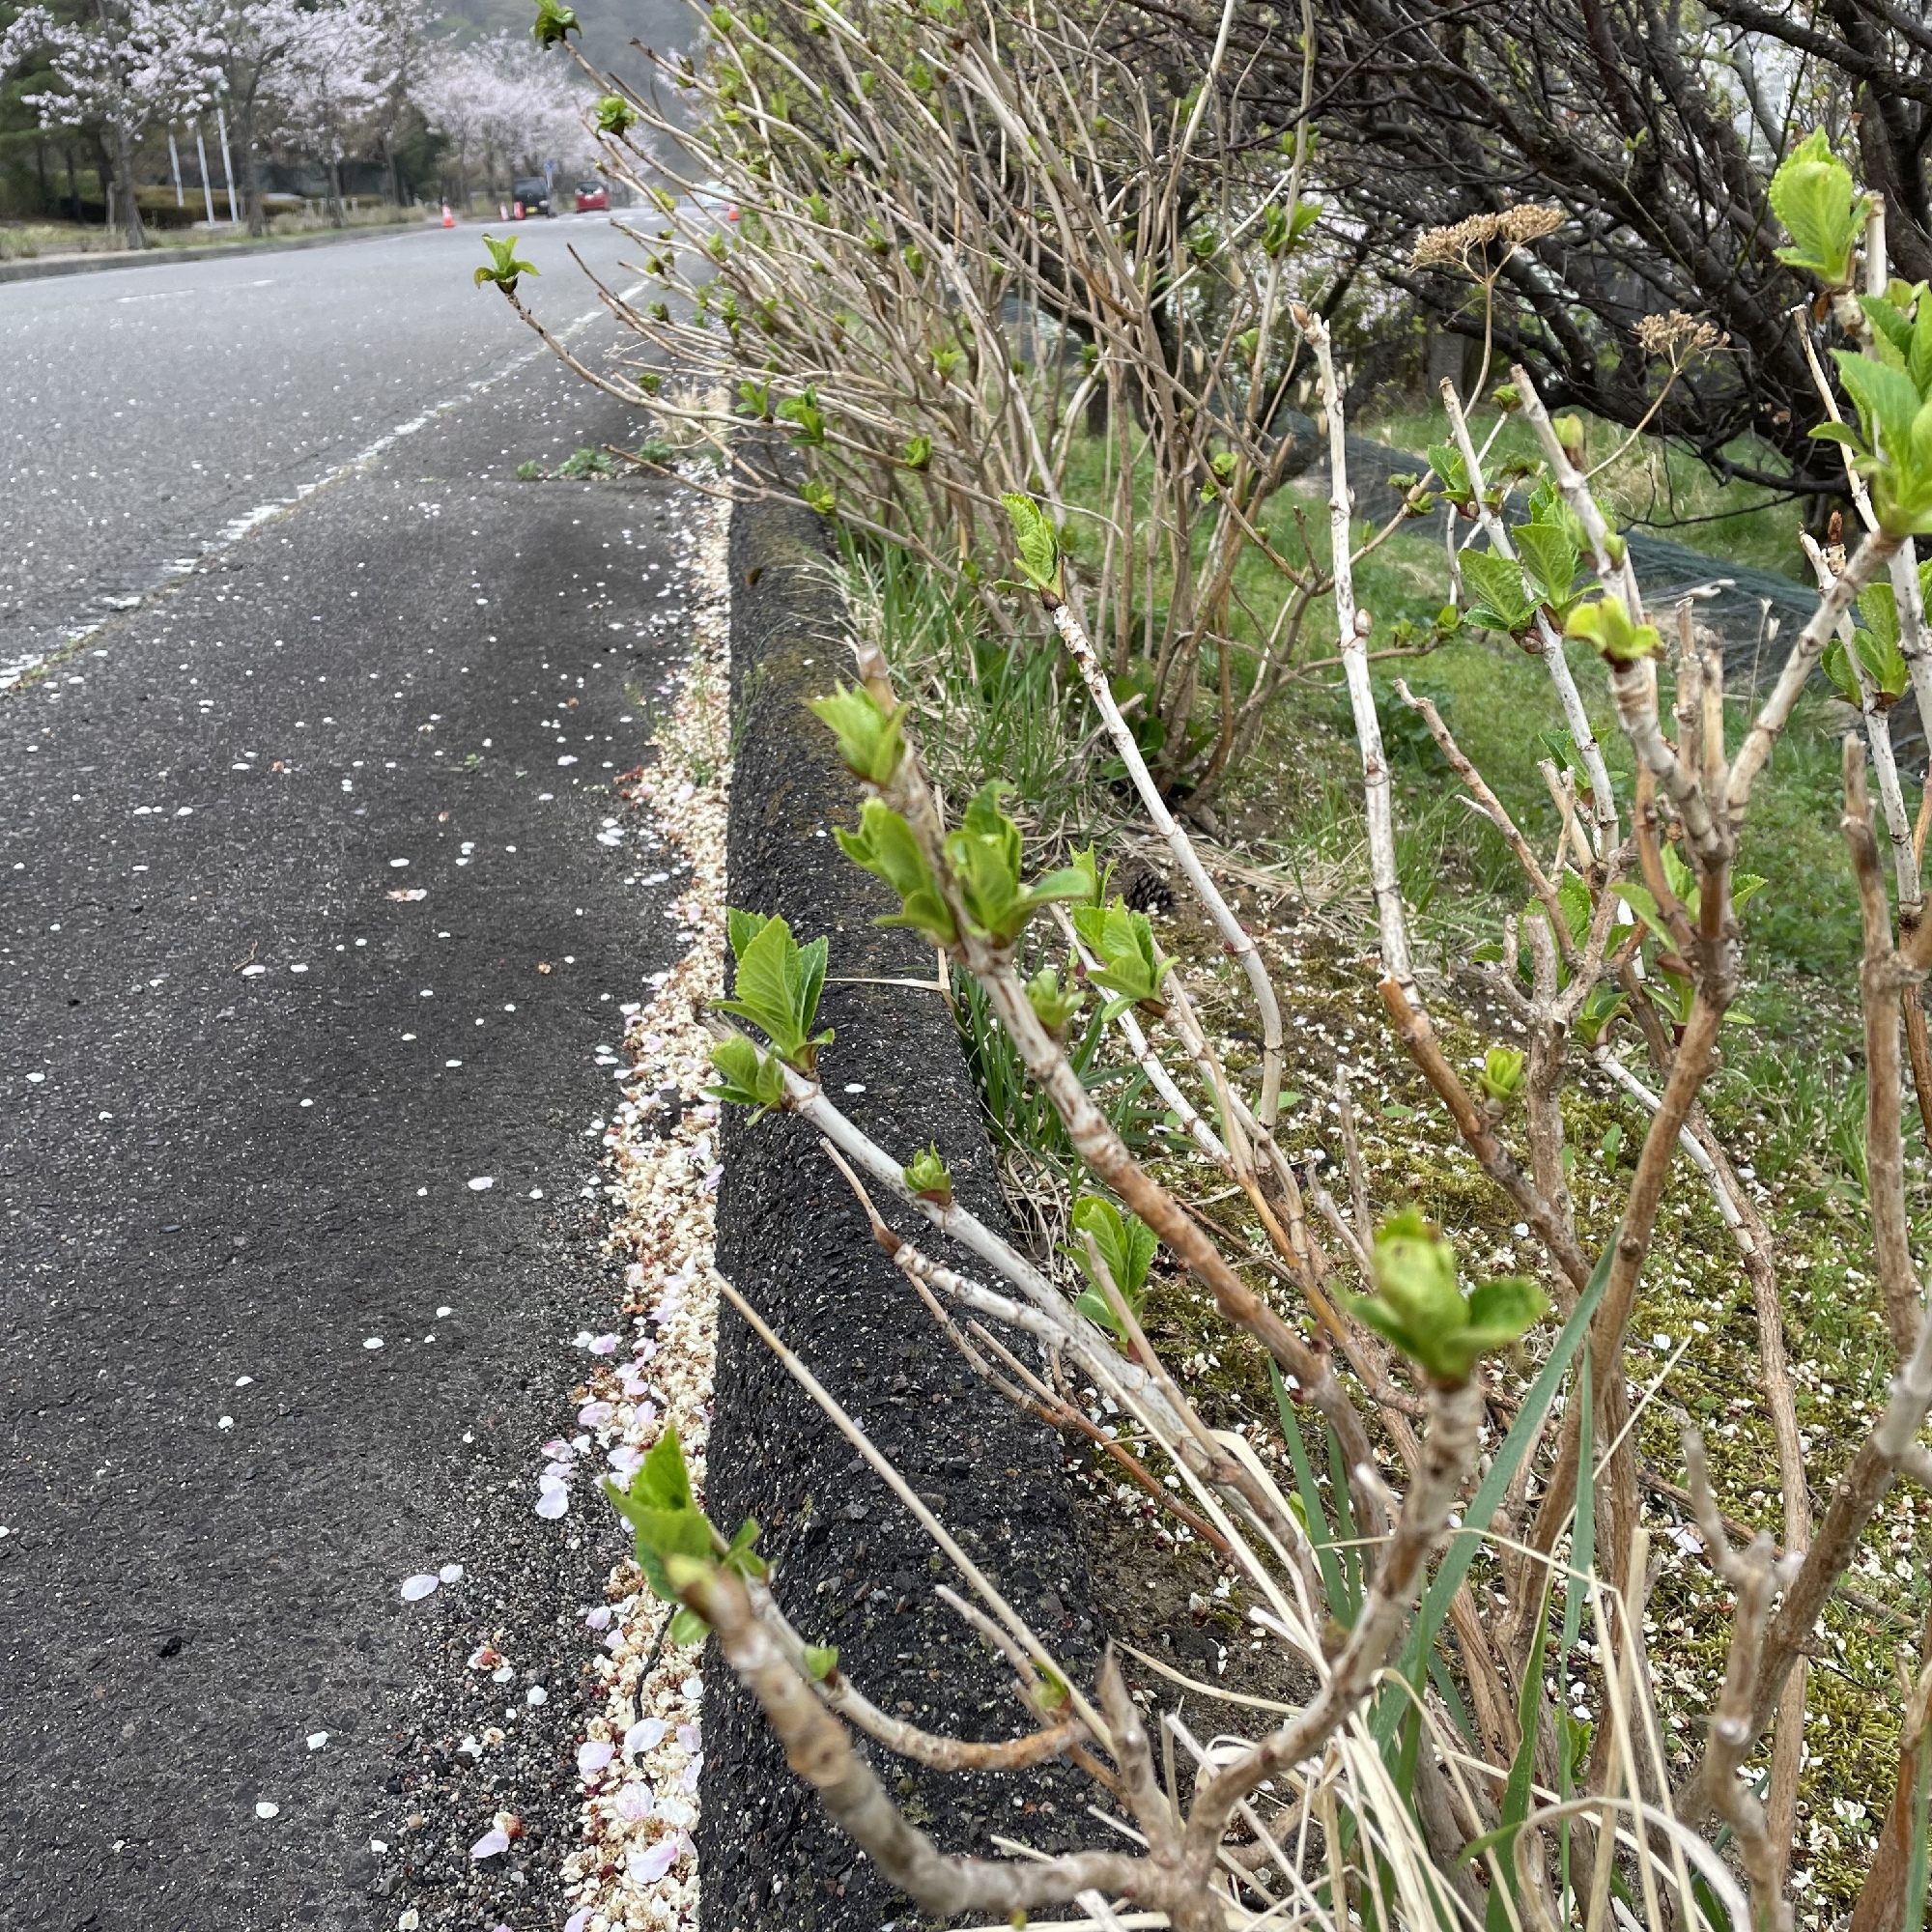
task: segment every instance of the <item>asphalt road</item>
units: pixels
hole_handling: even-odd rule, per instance
[[[593,1121],[608,1107],[619,1005],[672,955],[665,859],[610,786],[649,753],[649,707],[684,639],[677,496],[650,483],[515,483],[510,469],[631,429],[620,408],[542,359],[471,391],[527,351],[503,304],[468,285],[478,239],[459,230],[267,258],[0,288],[9,478],[0,549],[43,555],[14,584],[43,638],[109,585],[153,592],[0,704],[0,1926],[178,1932],[397,1925],[552,1926],[571,1801],[580,1605],[599,1597],[616,1528],[584,1509],[553,1525],[533,1518],[540,1443],[569,1418],[573,1333],[613,1300],[597,1241]],[[170,580],[163,572],[253,507],[335,478]],[[532,1827],[511,1855],[472,1868],[464,1851],[500,1804]],[[510,1657],[517,1682],[499,1690],[464,1662],[484,1641]],[[450,1562],[466,1577],[407,1606],[400,1579]],[[589,306],[561,272],[534,288],[559,321]],[[491,1722],[508,1737],[472,1768],[453,1741]],[[346,471],[377,439],[451,398],[468,398]],[[529,237],[540,265],[558,267],[562,223]]]
[[[460,397],[531,349],[493,291],[474,288],[469,270],[486,259],[478,225],[424,226],[335,245],[37,280],[0,287],[0,673],[155,586],[261,507],[289,500],[422,412]],[[541,271],[524,290],[545,320],[562,324],[595,311],[597,298],[566,252],[573,244],[600,274],[620,275],[619,255],[637,252],[599,216],[565,216],[518,227],[524,253]]]

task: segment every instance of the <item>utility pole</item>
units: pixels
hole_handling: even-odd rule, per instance
[[[171,123],[168,131],[168,139],[173,184],[175,189],[178,209],[185,206],[180,160],[174,128]]]
[[[207,221],[212,228],[215,219],[210,180],[204,129],[201,123],[197,120],[196,127],[197,148]]]

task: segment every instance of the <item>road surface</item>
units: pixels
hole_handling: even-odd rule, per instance
[[[405,424],[458,398],[534,350],[493,291],[474,288],[470,270],[485,259],[479,225],[428,225],[330,246],[35,280],[0,287],[0,671],[153,589],[262,507],[290,500]],[[523,252],[541,272],[524,291],[546,320],[565,323],[595,311],[596,296],[567,253],[573,245],[599,274],[622,275],[619,257],[638,253],[600,216],[567,216],[517,226]]]
[[[652,483],[514,482],[513,467],[636,431],[623,409],[539,358],[499,298],[470,287],[476,230],[0,287],[0,380],[9,651],[31,656],[78,625],[102,625],[0,701],[0,1926],[194,1932],[280,1927],[552,1926],[571,1815],[581,1624],[618,1545],[614,1522],[534,1518],[539,1444],[570,1420],[571,1336],[615,1298],[597,1236],[593,1121],[609,1106],[620,1004],[673,953],[666,862],[610,784],[649,754],[649,710],[685,639],[678,546],[688,501]],[[614,261],[605,230],[562,222],[527,233],[545,313],[564,323],[592,311],[562,244]],[[510,1855],[476,1866],[466,1854],[500,1805],[531,1827]],[[460,1562],[465,1577],[406,1606],[400,1579]],[[465,1662],[488,1641],[517,1667],[506,1689]],[[507,1734],[478,1764],[453,1747],[492,1723]]]

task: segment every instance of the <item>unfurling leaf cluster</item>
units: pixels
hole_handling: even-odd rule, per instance
[[[1142,1006],[1153,1011],[1161,1011],[1160,986],[1175,962],[1158,955],[1148,915],[1129,908],[1118,895],[1108,907],[1082,905],[1071,915],[1077,934],[1101,964],[1087,970],[1088,980],[1110,995],[1102,1016],[1110,1021],[1131,1007]]]
[[[1466,1381],[1478,1359],[1516,1343],[1548,1310],[1548,1298],[1535,1283],[1522,1277],[1500,1277],[1478,1286],[1465,1296],[1460,1286],[1454,1247],[1414,1207],[1390,1216],[1377,1233],[1373,1260],[1377,1294],[1348,1297],[1350,1311],[1416,1364],[1434,1382],[1452,1387]]]
[[[1033,915],[1049,902],[1084,899],[1092,888],[1091,874],[1069,866],[1029,886],[1022,881],[1022,841],[1018,827],[999,807],[1004,782],[995,781],[982,788],[968,807],[960,826],[945,836],[944,852],[970,934],[1001,946],[1012,944]],[[891,885],[901,900],[901,912],[882,918],[881,924],[914,926],[941,946],[956,945],[960,932],[931,868],[905,818],[875,797],[866,801],[857,832],[840,830],[836,834],[848,858]]]
[[[1662,639],[1654,625],[1634,622],[1621,596],[1607,592],[1594,603],[1584,604],[1573,611],[1564,628],[1565,637],[1589,642],[1613,668],[1627,668],[1660,652]]]
[[[663,1435],[624,1488],[607,1477],[603,1486],[609,1499],[633,1529],[636,1559],[654,1594],[663,1602],[677,1602],[694,1581],[722,1568],[749,1578],[767,1576],[769,1567],[753,1548],[760,1532],[756,1521],[748,1518],[727,1546],[696,1503],[675,1425],[668,1422]],[[671,1642],[688,1646],[702,1642],[708,1631],[702,1619],[681,1604],[668,1631]]]
[[[487,235],[482,239],[492,257],[491,263],[474,270],[473,285],[479,287],[489,283],[498,286],[507,295],[514,295],[520,276],[525,274],[537,275],[540,271],[532,265],[517,258],[518,238],[514,237],[499,241]]]
[[[1156,1236],[1135,1214],[1124,1213],[1102,1196],[1085,1195],[1075,1203],[1070,1219],[1077,1236],[1090,1236],[1105,1269],[1128,1310],[1137,1318],[1145,1297],[1145,1283],[1157,1248]],[[1067,1250],[1089,1284],[1075,1299],[1074,1307],[1122,1342],[1126,1340],[1121,1321],[1101,1287],[1084,1239],[1076,1239]]]
[[[847,687],[839,683],[832,696],[808,700],[808,709],[834,732],[841,760],[855,778],[880,787],[888,785],[897,772],[904,749],[904,705],[897,705],[888,711],[866,686]]]
[[[941,1206],[950,1206],[953,1198],[952,1182],[949,1168],[938,1151],[935,1142],[917,1154],[913,1162],[900,1171],[907,1187],[918,1196]]]
[[[1062,542],[1052,523],[1032,497],[1016,491],[1001,495],[1013,529],[1018,554],[1014,564],[1023,579],[1050,602],[1057,603],[1065,598]]]
[[[766,1034],[778,1058],[807,1076],[814,1070],[817,1049],[833,1040],[832,1029],[813,1034],[811,1029],[823,984],[828,955],[828,941],[823,935],[801,949],[784,919],[732,910],[727,914],[729,939],[736,961],[732,998],[714,1002],[716,1009],[749,1021]]]

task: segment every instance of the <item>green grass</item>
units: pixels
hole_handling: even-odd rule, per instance
[[[1720,558],[1810,582],[1797,537],[1803,523],[1798,499],[1778,498],[1756,484],[1719,480],[1690,451],[1642,436],[1632,442],[1622,428],[1584,413],[1586,461],[1593,469],[1612,458],[1595,479],[1596,492],[1622,526],[1634,525]],[[1431,398],[1378,412],[1353,425],[1360,434],[1417,454],[1446,438],[1441,412]],[[1520,416],[1507,421],[1484,465],[1487,474],[1513,459],[1535,462],[1539,454],[1533,432]],[[1728,449],[1731,460],[1773,471],[1779,467],[1776,454],[1747,437]],[[1486,424],[1476,425],[1479,450]]]

